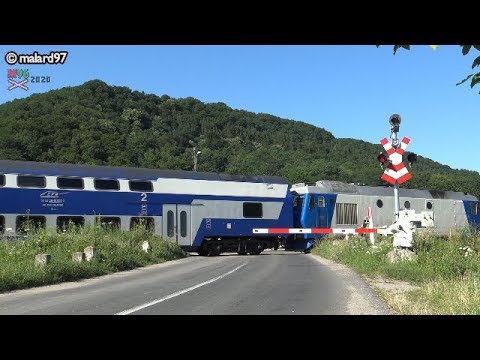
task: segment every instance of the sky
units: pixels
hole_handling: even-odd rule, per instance
[[[273,115],[288,119],[306,122],[329,131],[337,138],[351,138],[377,144],[385,137],[390,140],[390,126],[387,119],[393,114],[401,114],[402,121],[398,135],[400,139],[405,136],[411,140],[407,150],[454,168],[480,171],[480,158],[475,150],[480,132],[480,98],[478,86],[471,90],[469,83],[454,85],[472,73],[471,65],[478,52],[474,50],[464,57],[458,45],[441,45],[435,50],[426,45],[414,45],[410,51],[400,49],[394,57],[392,45],[317,45],[141,45],[5,46],[0,45],[0,73],[4,74],[4,83],[0,87],[0,104],[67,86],[76,86],[93,79],[99,79],[110,85],[126,86],[133,90],[178,98],[193,97],[205,103],[223,102],[232,108]],[[47,64],[9,65],[6,61],[6,54],[13,51],[18,54],[49,54],[53,51],[69,51],[64,64]],[[28,70],[28,91],[18,87],[8,90],[13,84],[8,81],[8,69]],[[49,82],[32,82],[37,76]],[[25,79],[19,77],[10,80],[18,83]]]

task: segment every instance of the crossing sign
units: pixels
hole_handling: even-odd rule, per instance
[[[402,161],[402,157],[411,139],[404,137],[401,142],[400,147],[395,149],[389,141],[384,137],[380,142],[384,148],[387,153],[390,162],[381,177],[381,179],[393,185],[397,182],[400,184],[412,178],[412,176],[409,172],[407,168]]]

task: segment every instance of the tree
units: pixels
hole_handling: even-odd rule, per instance
[[[479,54],[474,60],[472,64],[472,69],[480,66],[480,49],[480,45],[460,45],[462,53],[465,56],[471,51],[472,47],[479,52]],[[457,86],[466,82],[471,79],[470,85],[472,89],[476,85],[480,84],[480,72],[476,72],[478,73],[473,73],[469,74],[466,78],[456,84]],[[394,45],[393,50],[394,56],[398,49],[402,48],[410,51],[410,45]],[[428,45],[435,51],[438,45]],[[378,48],[381,45],[377,45]]]

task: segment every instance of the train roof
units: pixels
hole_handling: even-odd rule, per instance
[[[337,181],[321,180],[314,183],[300,183],[292,185],[292,190],[297,192],[320,193],[327,193],[360,195],[381,196],[393,196],[393,188],[385,186],[371,186],[359,185]],[[478,201],[477,197],[473,195],[461,192],[418,189],[399,188],[399,196],[402,197],[421,198],[440,199],[463,200],[467,200]],[[301,192],[300,188],[307,189]]]
[[[106,178],[129,179],[155,180],[158,178],[173,178],[203,180],[218,181],[250,182],[257,183],[288,184],[288,181],[280,177],[274,176],[261,176],[235,175],[207,172],[200,172],[177,170],[154,169],[112,166],[89,165],[54,163],[25,161],[7,160],[0,160],[0,173],[7,173],[37,175],[52,176],[69,176]]]

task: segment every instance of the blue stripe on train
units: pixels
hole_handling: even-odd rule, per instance
[[[162,216],[162,204],[191,204],[193,200],[220,200],[266,202],[284,202],[286,198],[248,197],[232,196],[167,194],[122,192],[57,190],[4,188],[0,190],[0,201],[1,213],[8,214],[58,214],[99,215],[103,214],[114,215],[137,215],[141,213],[145,216]]]

